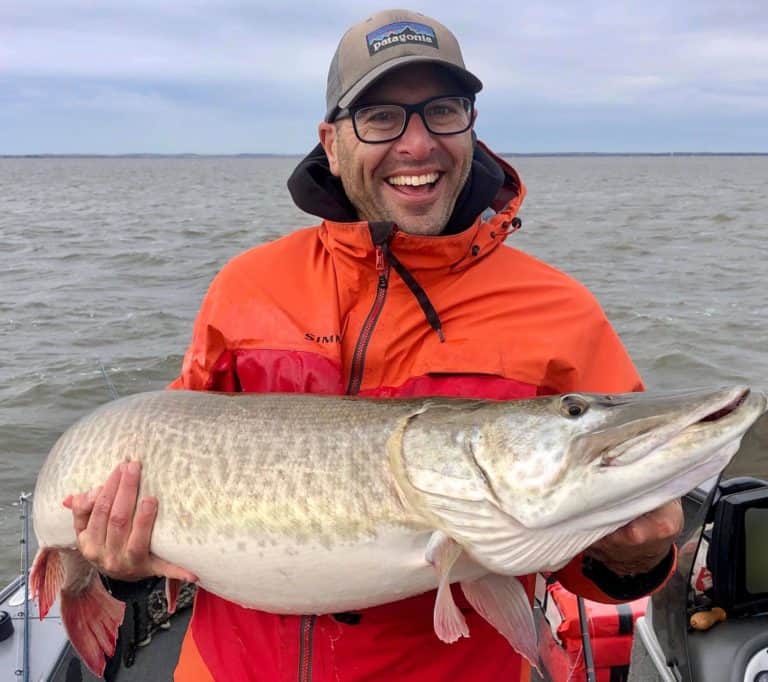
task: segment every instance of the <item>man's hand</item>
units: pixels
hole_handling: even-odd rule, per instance
[[[684,520],[681,502],[676,500],[642,516],[603,538],[586,550],[585,554],[599,561],[615,574],[626,576],[647,573],[657,566],[668,554],[674,540],[682,530]]]
[[[151,555],[149,551],[151,535],[156,516],[158,503],[155,497],[147,497],[137,501],[140,475],[140,462],[120,463],[112,473],[104,485],[82,494],[68,496],[63,502],[64,506],[72,510],[78,548],[82,555],[103,573],[112,578],[125,581],[133,581],[152,576],[163,576],[193,582],[198,579],[189,571]]]

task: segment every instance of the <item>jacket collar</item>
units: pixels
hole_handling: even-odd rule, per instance
[[[410,270],[438,268],[463,269],[487,256],[519,225],[516,215],[525,195],[525,188],[517,172],[479,140],[475,140],[470,176],[460,195],[445,232],[436,236],[418,236],[395,230],[389,247]],[[355,258],[370,258],[375,250],[367,222],[358,220],[354,209],[345,194],[339,179],[331,174],[323,148],[319,145],[301,161],[288,180],[288,188],[297,206],[307,212],[324,218],[320,235],[329,250],[343,252]]]
[[[317,145],[296,167],[286,183],[296,206],[308,213],[334,222],[354,222],[358,220],[356,211],[345,194],[340,179],[331,173],[328,160],[321,145]],[[507,181],[506,165],[481,142],[474,138],[473,156],[469,176],[458,197],[452,214],[443,234],[456,233],[468,228],[485,209],[491,206]]]

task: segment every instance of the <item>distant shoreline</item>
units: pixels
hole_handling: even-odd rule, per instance
[[[185,159],[228,158],[235,159],[242,158],[247,159],[270,158],[303,158],[303,154],[244,153],[234,154],[207,154],[185,153],[172,154],[150,153],[106,154],[42,154],[0,154],[0,159]],[[499,156],[515,158],[526,158],[549,157],[559,158],[578,157],[755,157],[768,156],[768,152],[532,152],[528,153],[510,152],[500,152]]]

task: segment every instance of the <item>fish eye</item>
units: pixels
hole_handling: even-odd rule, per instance
[[[564,416],[573,418],[581,416],[587,412],[589,406],[586,400],[580,396],[574,395],[566,395],[561,398],[560,408],[561,412]]]

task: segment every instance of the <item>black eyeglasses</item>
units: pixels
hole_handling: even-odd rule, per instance
[[[462,96],[437,96],[415,104],[365,104],[352,106],[340,111],[335,120],[351,116],[356,136],[363,142],[372,144],[390,142],[400,137],[404,132],[412,115],[416,113],[420,116],[427,130],[434,135],[455,135],[466,131],[472,126],[474,102],[471,98]]]

